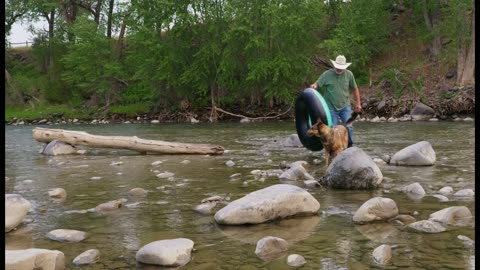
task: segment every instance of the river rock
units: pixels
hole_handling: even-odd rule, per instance
[[[299,267],[305,264],[306,262],[305,258],[303,256],[296,254],[292,254],[287,257],[287,264],[290,266],[295,267]]]
[[[383,220],[387,220],[398,215],[398,208],[396,204],[392,199],[379,197],[375,197],[370,199],[360,206],[353,216],[353,222],[359,224],[363,224],[374,221]]]
[[[235,164],[232,160],[228,160],[225,164],[229,167],[231,167],[235,165]]]
[[[401,214],[402,215],[398,215],[390,219],[389,222],[398,221],[399,221],[403,224],[409,224],[415,222],[416,220],[413,216],[409,215]]]
[[[101,213],[110,211],[115,210],[120,208],[124,205],[127,200],[125,199],[117,199],[119,200],[115,200],[104,203],[101,204],[96,206],[95,209],[96,212]]]
[[[375,117],[369,120],[369,122],[376,123],[380,122],[380,118],[377,116],[375,116]]]
[[[165,172],[157,174],[156,176],[159,178],[169,178],[174,176],[174,173],[166,171]]]
[[[431,196],[436,198],[441,202],[445,202],[450,200],[446,197],[446,196],[438,194],[435,194]]]
[[[31,203],[18,194],[5,194],[5,232],[11,231],[17,227],[20,223],[22,223],[26,215],[31,207]]]
[[[463,206],[452,206],[433,213],[429,216],[429,220],[434,221],[441,223],[445,225],[457,225],[464,224],[472,219],[472,213],[467,207]]]
[[[318,182],[317,180],[306,180],[305,182],[304,180],[304,185],[307,187],[314,187],[320,184]]]
[[[375,189],[381,184],[383,177],[382,173],[376,163],[360,148],[354,146],[349,148],[348,148],[338,155],[328,167],[323,178],[320,180],[320,184],[333,188],[358,190],[363,189]]]
[[[301,142],[298,136],[298,134],[291,134],[284,140],[283,145],[287,147],[304,147]]]
[[[421,220],[407,225],[408,227],[417,231],[429,233],[437,233],[442,232],[446,230],[445,226],[444,228],[440,223],[434,221],[428,220]]]
[[[15,250],[5,250],[5,270],[35,270],[39,269],[48,270],[60,270],[65,269],[65,264],[64,253],[57,250],[40,249],[36,248],[29,248],[31,249]]]
[[[134,188],[129,191],[128,192],[128,196],[132,197],[141,198],[146,196],[147,195],[147,191],[145,189],[141,188]]]
[[[453,189],[453,188],[449,186],[446,186],[442,188],[437,192],[443,195],[448,195],[452,194],[454,190]]]
[[[191,252],[195,243],[192,240],[184,238],[178,238],[176,239],[171,239],[156,241],[148,244],[142,247],[136,254],[136,260],[142,263],[158,265],[165,266],[182,266],[188,263],[191,259]]]
[[[199,213],[204,214],[208,214],[212,213],[212,209],[217,205],[217,202],[213,201],[211,202],[205,202],[200,204],[196,206],[195,206],[194,210]]]
[[[466,246],[471,247],[475,245],[475,241],[470,238],[466,236],[462,235],[458,235],[457,238],[462,241],[463,241],[463,242]]]
[[[436,160],[436,155],[431,145],[428,141],[422,141],[406,147],[394,154],[390,160],[390,164],[395,165],[420,166],[429,166],[434,164]]]
[[[73,261],[74,264],[77,265],[92,264],[96,263],[99,258],[100,254],[99,250],[95,249],[90,249],[86,251],[77,256]]]
[[[289,168],[280,174],[279,179],[285,181],[285,180],[290,181],[296,181],[297,179],[314,180],[314,177],[309,174],[306,170],[304,166],[304,164],[308,164],[307,162],[303,161],[298,161],[289,165],[288,164]]]
[[[218,211],[214,217],[216,222],[220,224],[234,225],[247,224],[256,224],[265,222],[279,218],[283,218],[298,215],[312,215],[317,214],[321,204],[309,193],[305,190],[297,186],[286,184],[277,184],[248,194],[245,196],[232,202]]]
[[[279,255],[288,250],[288,243],[284,239],[276,237],[271,236],[267,236],[259,240],[256,245],[255,254],[262,259],[266,260],[271,259]]]
[[[78,242],[83,241],[86,237],[87,236],[86,232],[76,230],[62,229],[56,229],[47,233],[47,237],[52,240],[56,241],[65,242]]]
[[[56,199],[65,200],[67,196],[67,195],[66,191],[62,188],[55,188],[49,191],[48,190],[48,195],[52,198]]]
[[[379,264],[383,265],[388,263],[392,257],[392,255],[391,246],[389,245],[384,244],[374,249],[372,256],[374,261],[378,264]]]
[[[402,188],[402,191],[405,193],[407,193],[420,196],[421,197],[422,197],[426,194],[424,189],[423,188],[420,184],[416,182],[416,183],[411,184],[406,186]]]
[[[76,153],[78,149],[74,146],[70,144],[65,143],[61,141],[55,140],[54,140],[50,142],[42,149],[41,154],[48,155],[57,155],[68,154],[72,154]]]
[[[461,196],[470,197],[475,195],[474,191],[471,189],[462,189],[464,190],[460,190],[453,194],[455,196]]]
[[[410,116],[411,114],[413,120],[428,120],[431,118],[435,116],[435,111],[430,107],[420,102],[418,102],[415,106],[410,113]]]

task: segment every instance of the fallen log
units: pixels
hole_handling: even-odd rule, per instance
[[[74,145],[83,145],[91,147],[105,148],[126,149],[145,153],[149,152],[163,154],[203,154],[220,155],[224,153],[224,148],[221,146],[205,144],[194,144],[170,142],[142,139],[135,136],[109,136],[93,135],[86,132],[69,130],[40,128],[36,127],[32,131],[33,138],[37,141],[47,143],[53,140],[57,140]]]

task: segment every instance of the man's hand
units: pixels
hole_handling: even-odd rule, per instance
[[[318,85],[315,83],[313,84],[312,85],[311,83],[310,88],[317,89]]]
[[[360,113],[360,112],[362,108],[360,103],[357,103],[355,108],[355,112]]]

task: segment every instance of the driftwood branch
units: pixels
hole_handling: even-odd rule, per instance
[[[34,139],[40,142],[49,143],[50,141],[57,140],[74,145],[83,145],[91,147],[125,149],[136,151],[143,153],[152,152],[150,153],[169,154],[203,154],[220,155],[224,153],[224,148],[221,146],[205,144],[193,144],[169,142],[154,140],[141,139],[135,136],[108,136],[92,135],[86,132],[69,130],[37,128],[32,129],[32,134]]]
[[[220,108],[214,106],[213,109],[216,111],[218,111],[229,115],[242,118],[246,118],[252,120],[268,119],[272,119],[277,118],[289,112],[292,107],[292,105],[284,112],[274,116],[260,117],[248,117],[243,115],[237,114],[232,113],[224,110]]]

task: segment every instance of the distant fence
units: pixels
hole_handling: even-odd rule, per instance
[[[8,42],[7,45],[9,48],[20,47],[31,47],[33,43],[33,41],[26,41],[24,42],[19,42],[11,43],[13,42]]]

